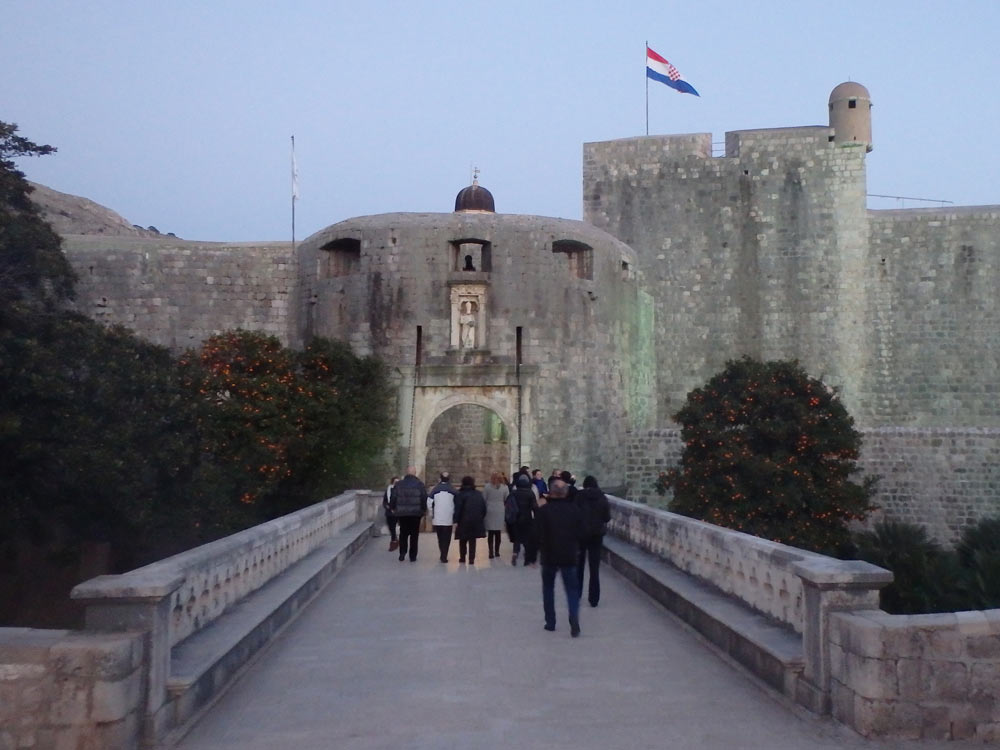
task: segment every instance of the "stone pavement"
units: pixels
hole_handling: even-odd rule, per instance
[[[539,569],[511,568],[508,542],[500,560],[477,559],[475,567],[457,564],[457,544],[453,544],[448,565],[439,563],[435,536],[422,534],[418,562],[399,562],[384,536],[373,540],[271,645],[177,746],[183,750],[374,749],[474,750],[478,748],[547,748],[573,750],[592,748],[802,749],[807,748],[961,748],[962,743],[877,743],[864,740],[847,729],[790,707],[728,664],[685,627],[609,568],[602,568],[602,600],[599,608],[582,607],[582,637],[570,639],[561,584],[557,581],[557,632],[543,631]]]

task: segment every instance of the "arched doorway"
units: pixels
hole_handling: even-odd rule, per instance
[[[435,482],[440,471],[445,470],[450,472],[453,482],[457,485],[465,475],[473,476],[479,486],[487,482],[492,472],[498,470],[508,474],[511,457],[511,437],[509,428],[495,411],[480,405],[471,403],[461,403],[445,410],[433,421],[427,433],[426,446],[426,476],[429,487]]]

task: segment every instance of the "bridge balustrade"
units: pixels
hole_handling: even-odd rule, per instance
[[[380,505],[378,494],[366,491],[351,491],[334,498],[121,575],[100,576],[75,586],[71,596],[85,605],[85,627],[89,630],[118,631],[144,631],[149,634],[144,736],[158,739],[186,720],[218,690],[216,683],[234,674],[240,663],[265,642],[280,624],[268,621],[274,612],[262,612],[259,621],[240,625],[241,642],[196,645],[198,660],[218,661],[218,674],[208,671],[214,664],[191,665],[192,677],[178,680],[173,672],[181,671],[175,651],[180,646],[190,647],[195,637],[246,598],[266,586],[349,527],[366,523],[354,536],[368,536]],[[290,618],[300,602],[296,600],[281,613],[281,619]],[[313,587],[312,578],[324,572],[320,566],[300,585]],[[349,549],[341,544],[321,566]],[[297,587],[288,597],[309,595],[313,588],[305,588],[301,595]],[[193,685],[192,698],[185,695]]]
[[[817,713],[828,713],[867,736],[1000,739],[1000,701],[994,689],[1000,672],[1000,610],[915,616],[892,616],[878,610],[878,590],[893,578],[890,572],[864,562],[833,559],[618,498],[611,497],[612,519],[604,550],[614,566],[761,679]],[[18,705],[0,703],[0,741],[9,728],[25,747],[45,736],[72,747],[82,736],[111,748],[158,744],[196,715],[370,537],[381,533],[379,492],[352,491],[284,517],[122,575],[100,577],[76,586],[72,596],[86,605],[86,631],[0,630],[0,680]]]
[[[830,712],[830,650],[828,644],[829,616],[832,611],[879,610],[879,590],[892,581],[892,573],[866,562],[835,559],[651,507],[611,497],[612,515],[610,530],[616,536],[656,556],[801,635],[803,667],[801,675],[773,679],[772,684],[816,713]],[[740,660],[741,651],[730,654],[751,668],[761,659],[757,655]]]

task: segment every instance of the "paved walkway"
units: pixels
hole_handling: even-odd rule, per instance
[[[387,550],[387,536],[374,539],[261,656],[178,745],[184,750],[328,749],[467,750],[489,748],[585,750],[589,748],[759,749],[916,748],[915,744],[867,742],[840,726],[793,710],[732,667],[673,618],[610,569],[602,568],[603,593],[600,608],[583,607],[580,639],[570,639],[563,594],[557,587],[557,632],[543,631],[539,571],[510,565],[510,544],[499,560],[478,559],[476,566],[458,566],[456,544],[447,565],[439,563],[434,535],[423,534],[417,563],[403,562]],[[921,743],[918,748],[957,748],[961,743]]]

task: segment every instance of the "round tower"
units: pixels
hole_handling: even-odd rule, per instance
[[[865,145],[867,153],[872,150],[871,125],[871,103],[869,91],[859,83],[849,81],[837,85],[832,91],[829,98],[829,126],[834,129],[834,142],[839,145],[856,143]]]

